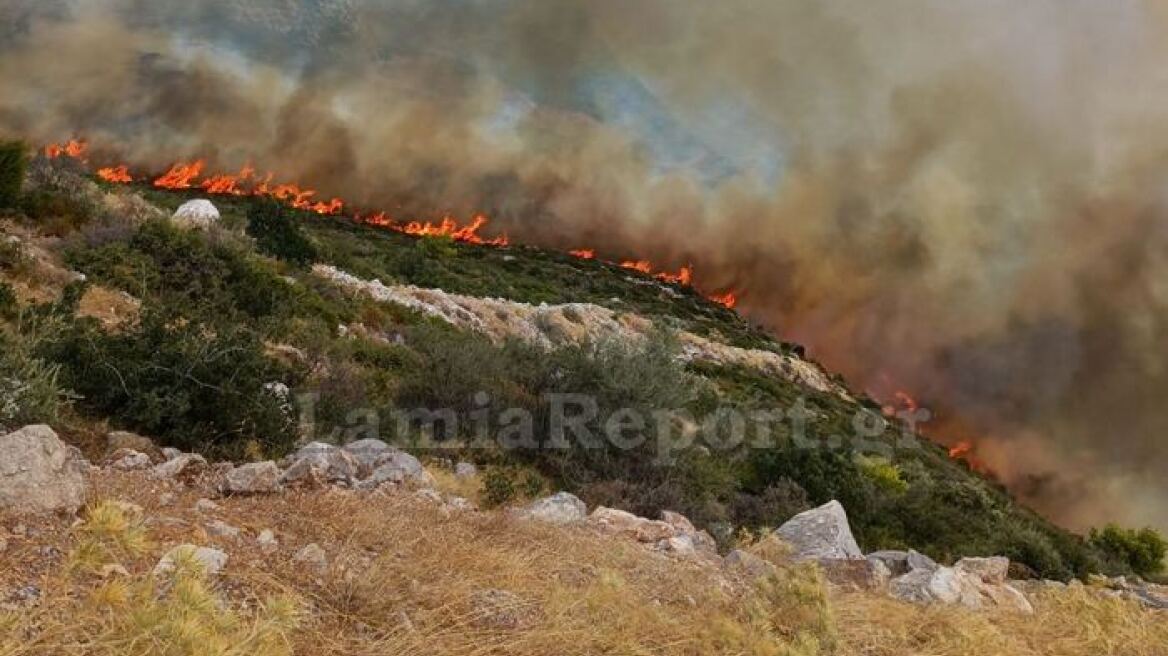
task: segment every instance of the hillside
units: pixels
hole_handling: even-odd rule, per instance
[[[875,403],[849,392],[792,345],[781,343],[685,285],[667,283],[617,265],[521,246],[500,247],[413,235],[228,195],[214,198],[222,217],[209,229],[184,229],[166,218],[196,193],[92,182],[70,159],[37,159],[18,212],[9,216],[1,277],[6,286],[5,366],[33,379],[0,422],[11,427],[46,420],[95,458],[101,456],[106,427],[138,431],[164,444],[223,458],[279,457],[311,438],[340,441],[374,436],[412,448],[427,458],[471,460],[488,470],[496,504],[517,501],[555,488],[573,491],[589,502],[651,515],[677,509],[711,532],[723,547],[832,499],[843,502],[864,550],[914,548],[946,563],[968,555],[1006,555],[1019,566],[1016,575],[1066,579],[1094,572],[1131,573],[1131,564],[1015,504],[1004,490],[896,420],[884,422]],[[548,394],[586,395],[597,411],[582,426],[598,436],[616,410],[630,409],[643,419],[635,446],[575,443],[550,449],[554,405]],[[526,419],[524,448],[502,448],[499,439],[483,441],[477,416],[495,430],[516,410]],[[451,426],[403,421],[401,410],[451,410],[460,425],[440,436],[424,430]],[[296,400],[315,394],[310,412]]]

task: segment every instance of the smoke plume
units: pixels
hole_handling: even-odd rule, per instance
[[[224,171],[248,162],[355,202],[412,217],[484,211],[519,241],[566,248],[597,247],[606,257],[648,256],[663,267],[693,262],[705,287],[741,290],[748,312],[876,396],[904,388],[935,409],[940,440],[975,439],[982,456],[1024,500],[1075,529],[1114,520],[1168,528],[1168,415],[1159,404],[1168,387],[1168,55],[1168,15],[1154,0],[771,0],[642,0],[634,3],[611,0],[0,0],[0,131],[47,142],[84,134],[101,153],[160,171],[178,158],[205,157]]]

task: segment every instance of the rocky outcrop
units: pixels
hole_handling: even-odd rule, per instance
[[[995,607],[1031,614],[1034,609],[1024,594],[998,578],[996,569],[986,571],[987,578],[983,578],[973,567],[950,567],[940,566],[934,569],[917,569],[894,579],[889,583],[889,592],[893,597],[910,603],[960,605],[973,610]]]
[[[863,559],[864,557],[851,531],[846,512],[839,502],[833,500],[825,505],[799,514],[784,524],[775,532],[778,537],[793,547],[793,556],[796,560],[847,559]]]
[[[525,518],[540,522],[559,525],[576,523],[584,521],[587,515],[587,508],[583,501],[568,492],[560,492],[554,495],[536,501],[519,511],[519,515]]]
[[[625,536],[640,542],[654,543],[674,537],[679,533],[674,527],[663,521],[651,520],[637,516],[629,512],[601,506],[595,509],[589,517],[589,523],[593,524],[606,532]]]
[[[179,454],[152,468],[150,474],[153,478],[161,480],[174,480],[184,483],[191,483],[208,472],[210,468],[205,458],[196,454]]]
[[[301,448],[292,456],[286,460],[287,467],[280,479],[282,484],[294,486],[319,487],[329,483],[350,483],[358,476],[359,462],[351,453],[332,445],[319,442],[313,442]]]
[[[83,470],[86,465],[77,451],[63,443],[52,429],[43,425],[34,425],[0,436],[0,508],[16,513],[74,512],[84,503],[87,490]]]
[[[934,570],[938,567],[937,563],[928,557],[913,550],[904,551],[887,550],[870,553],[865,557],[869,560],[879,562],[889,569],[891,576],[899,576],[918,569]]]

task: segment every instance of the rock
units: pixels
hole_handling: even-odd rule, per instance
[[[386,453],[395,450],[384,442],[376,439],[363,439],[345,445],[343,449],[355,458],[363,471],[360,475],[363,479],[369,476],[377,465],[380,458]]]
[[[146,454],[151,459],[151,464],[164,462],[166,459],[162,451],[150,439],[134,433],[125,431],[114,431],[107,434],[107,453],[111,454],[122,449],[127,449]],[[113,459],[107,457],[107,461]]]
[[[446,499],[446,506],[453,510],[465,512],[477,510],[477,506],[472,502],[467,499],[460,497],[454,496]]]
[[[240,529],[230,525],[220,520],[214,520],[205,525],[209,534],[217,537],[221,537],[233,539],[237,539],[241,533]]]
[[[163,480],[169,479],[189,484],[199,477],[208,472],[210,468],[208,462],[202,456],[195,454],[181,454],[176,457],[153,467],[149,473],[152,478]]]
[[[176,459],[182,456],[183,452],[178,449],[170,447],[165,447],[161,449],[161,453],[163,456],[164,461],[171,461]]]
[[[431,488],[423,488],[416,491],[414,495],[417,499],[434,503],[442,503],[442,498],[439,492]]]
[[[157,504],[161,507],[167,507],[173,504],[176,498],[174,494],[169,492],[161,493],[157,498]]]
[[[707,531],[698,531],[691,521],[683,515],[672,511],[662,511],[661,520],[672,527],[679,536],[688,536],[695,550],[701,554],[717,554],[717,542]]]
[[[889,594],[900,600],[918,604],[929,604],[936,603],[962,606],[974,610],[989,607],[997,607],[1029,614],[1033,612],[1031,604],[1020,591],[1004,583],[992,584],[984,582],[980,575],[952,567],[941,566],[934,570],[917,569],[892,580],[889,585]]]
[[[328,569],[328,562],[327,555],[323,549],[317,543],[311,543],[302,548],[294,555],[293,560],[309,567],[317,574],[322,574]]]
[[[837,586],[848,589],[859,590],[876,590],[884,588],[888,583],[892,576],[888,567],[881,561],[877,559],[823,559],[818,562],[828,581]]]
[[[256,541],[260,548],[261,552],[269,556],[279,550],[279,543],[273,531],[269,529],[264,529],[258,536]]]
[[[428,486],[433,484],[433,479],[425,470],[417,459],[411,455],[396,449],[390,449],[379,456],[376,460],[376,465],[369,477],[360,483],[361,488],[372,489],[386,483],[400,484],[407,482]]]
[[[221,509],[219,505],[213,501],[203,498],[199,498],[194,505],[195,510],[202,513],[211,513],[219,511]]]
[[[1006,582],[1010,563],[1009,559],[1004,557],[992,557],[990,558],[963,558],[954,565],[955,569],[978,577],[987,584],[1002,584]]]
[[[625,511],[604,507],[598,507],[589,517],[589,521],[607,532],[628,536],[640,542],[656,542],[669,539],[677,536],[677,530],[663,521],[651,520],[634,515]]]
[[[534,625],[538,619],[538,613],[533,603],[527,601],[515,594],[504,590],[490,589],[476,592],[470,598],[474,623],[484,628],[513,630],[528,628]]]
[[[587,508],[583,501],[568,492],[560,492],[554,495],[535,501],[520,512],[523,517],[540,522],[561,525],[585,521],[587,514]]]
[[[281,475],[279,467],[272,461],[250,463],[236,467],[226,474],[223,484],[223,489],[227,492],[233,494],[260,494],[276,492],[279,488]]]
[[[63,443],[52,429],[43,425],[34,425],[0,436],[0,510],[8,510],[15,513],[42,513],[60,511],[75,512],[84,502],[88,487],[82,472],[84,461],[76,450]]]
[[[932,571],[938,568],[937,563],[928,557],[913,550],[906,551],[886,550],[871,553],[866,556],[867,560],[877,560],[889,569],[892,576],[899,576],[914,570],[921,569]]]
[[[832,501],[820,507],[800,513],[777,529],[776,534],[794,548],[793,556],[796,560],[849,559],[864,559],[863,555],[851,532],[846,513],[839,501]]]
[[[160,576],[175,572],[178,563],[187,560],[199,564],[207,575],[215,575],[222,571],[228,560],[228,556],[225,552],[213,548],[184,544],[173,548],[164,555],[157,564],[153,571],[155,576]]]
[[[149,468],[152,464],[152,460],[147,454],[127,448],[122,448],[111,453],[107,461],[109,467],[116,470],[125,471],[143,470]]]
[[[197,199],[186,202],[178,208],[172,217],[172,221],[181,226],[185,227],[205,229],[217,224],[221,217],[219,211],[211,201],[204,199]]]
[[[303,447],[287,460],[291,463],[281,477],[281,484],[306,487],[318,487],[327,483],[350,483],[358,476],[359,462],[351,453],[332,445],[319,442],[313,442]]]
[[[723,569],[742,572],[752,577],[759,577],[767,575],[777,570],[775,565],[755,555],[745,551],[736,549],[729,552],[723,560]]]
[[[455,476],[458,478],[471,478],[477,475],[477,469],[475,465],[465,462],[460,462],[455,467]]]

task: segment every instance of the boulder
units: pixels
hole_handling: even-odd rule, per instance
[[[206,525],[208,534],[217,537],[236,539],[240,536],[241,530],[240,529],[220,520],[213,520]]]
[[[183,452],[178,449],[171,447],[162,447],[161,452],[164,461],[170,461],[178,458],[182,456]]]
[[[713,536],[706,531],[697,529],[689,519],[679,513],[667,510],[662,512],[661,520],[672,527],[679,536],[688,536],[695,550],[701,554],[717,554],[717,543]]]
[[[906,551],[886,550],[871,553],[865,557],[869,560],[879,561],[888,568],[892,576],[899,576],[914,570],[921,569],[932,571],[938,568],[937,563],[930,558],[913,550]]]
[[[271,555],[279,550],[279,543],[274,533],[271,529],[264,529],[258,536],[256,541],[259,546],[262,553],[266,555]]]
[[[1010,563],[1009,559],[1004,557],[991,557],[989,558],[963,558],[954,565],[955,569],[976,576],[988,584],[1002,584],[1006,582]]]
[[[876,590],[884,588],[892,577],[889,569],[882,561],[875,559],[821,559],[819,564],[829,582],[841,588],[856,590]]]
[[[458,478],[472,478],[478,474],[477,469],[475,465],[465,462],[459,462],[455,467],[455,476]]]
[[[106,461],[109,467],[121,471],[126,471],[143,470],[149,468],[152,464],[152,460],[147,454],[127,448],[122,448],[115,451],[109,455]]]
[[[1030,614],[1034,609],[1024,595],[1016,589],[1004,583],[991,584],[984,581],[980,575],[952,567],[940,566],[934,570],[918,569],[893,579],[889,584],[889,592],[895,598],[912,603],[958,605],[974,610],[990,607],[995,607]]]
[[[312,569],[315,574],[322,574],[328,569],[328,561],[326,552],[317,543],[311,543],[299,550],[293,557],[294,561],[305,565]]]
[[[185,483],[189,483],[208,472],[210,468],[205,458],[196,454],[181,454],[153,467],[150,472],[151,478],[175,480]]]
[[[674,527],[663,521],[645,519],[625,511],[604,507],[598,507],[589,517],[589,522],[596,525],[606,532],[623,535],[630,537],[640,542],[649,542],[654,543],[675,537],[679,534]]]
[[[204,199],[196,199],[187,202],[180,206],[172,216],[172,221],[178,225],[183,227],[205,229],[213,226],[219,223],[221,216],[219,211],[211,201]]]
[[[413,456],[397,449],[391,448],[379,455],[375,461],[375,467],[369,477],[360,482],[360,486],[367,489],[374,488],[386,483],[399,484],[408,482],[423,485],[432,485],[433,479],[417,459]]]
[[[151,459],[151,464],[163,462],[167,460],[162,450],[157,447],[149,438],[127,431],[114,431],[107,434],[107,453],[112,454],[124,448],[145,454]]]
[[[88,486],[82,473],[84,461],[76,450],[63,443],[52,429],[43,425],[32,425],[0,437],[0,508],[17,513],[75,512],[84,502]]]
[[[364,471],[359,475],[363,478],[369,476],[382,456],[395,449],[384,442],[376,439],[363,439],[345,445],[343,449],[355,458],[358,464]]]
[[[568,492],[560,492],[554,495],[537,500],[519,512],[521,516],[536,521],[553,524],[567,524],[585,521],[587,514],[587,508],[583,501]]]
[[[225,475],[223,483],[224,491],[233,494],[261,494],[279,491],[281,472],[279,468],[272,460],[254,463],[249,463],[234,468]]]
[[[311,487],[317,487],[326,483],[350,483],[357,477],[359,468],[358,460],[349,452],[329,444],[318,442],[313,442],[303,447],[288,459],[289,463],[281,478],[281,483],[287,485]]]
[[[176,570],[180,562],[190,562],[198,564],[207,575],[215,575],[222,571],[228,560],[228,555],[221,550],[188,544],[184,544],[173,548],[164,555],[157,564],[153,571],[154,576],[161,576],[169,574]]]
[[[864,559],[863,555],[851,532],[846,513],[839,502],[834,500],[822,506],[800,513],[777,529],[775,534],[793,547],[793,557],[797,560],[848,559]]]

